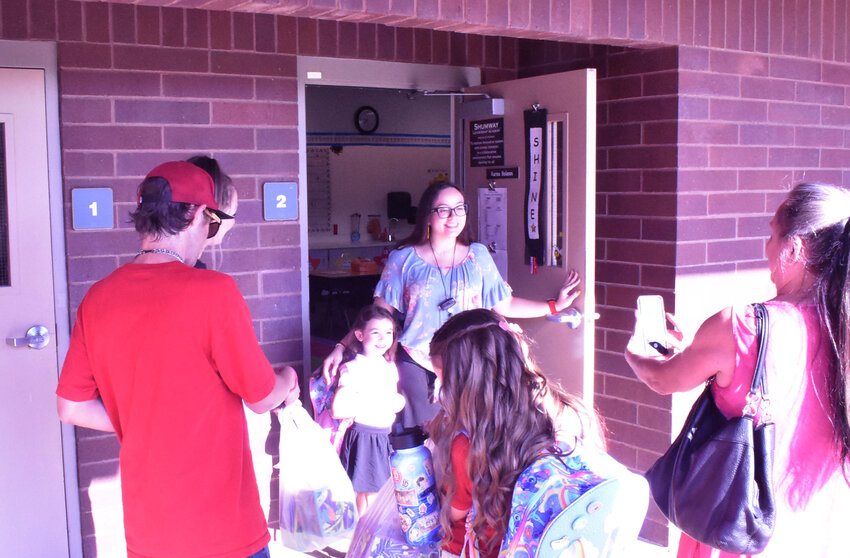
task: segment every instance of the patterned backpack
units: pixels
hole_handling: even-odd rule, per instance
[[[312,376],[309,382],[310,397],[313,407],[314,420],[328,434],[331,443],[338,454],[346,431],[354,422],[351,418],[340,420],[334,419],[332,413],[332,405],[339,383],[339,374],[335,375],[330,385],[325,382],[320,368]]]

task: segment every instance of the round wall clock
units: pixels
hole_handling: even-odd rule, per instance
[[[377,111],[373,107],[367,106],[363,106],[358,108],[355,114],[354,121],[356,129],[362,134],[371,134],[377,130],[379,123],[379,119]]]

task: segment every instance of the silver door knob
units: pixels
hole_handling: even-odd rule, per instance
[[[45,326],[37,325],[28,329],[26,333],[26,337],[21,338],[9,337],[6,338],[6,343],[13,347],[27,346],[34,349],[41,349],[48,345],[50,341],[50,335],[48,330]]]
[[[579,327],[583,320],[583,315],[579,310],[573,307],[569,307],[561,312],[554,314],[550,314],[546,316],[547,320],[558,323],[564,323],[573,330]],[[594,320],[599,319],[599,313],[594,313],[593,318]]]

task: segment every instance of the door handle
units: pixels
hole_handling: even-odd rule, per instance
[[[569,307],[563,311],[556,314],[548,314],[546,317],[547,320],[558,323],[564,323],[573,330],[579,327],[583,320],[583,315],[579,310],[573,307]],[[599,314],[594,312],[593,320],[599,319]]]
[[[6,338],[6,343],[13,347],[27,346],[34,349],[41,349],[48,345],[50,341],[50,335],[48,329],[42,325],[35,325],[28,329],[26,333],[26,337],[21,338],[9,337]]]

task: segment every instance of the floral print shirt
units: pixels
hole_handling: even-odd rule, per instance
[[[403,332],[399,338],[399,342],[416,362],[425,368],[433,371],[429,356],[430,342],[436,330],[446,322],[450,316],[465,310],[477,308],[490,308],[511,295],[511,288],[502,278],[493,260],[485,246],[479,243],[472,243],[466,258],[454,268],[440,269],[420,257],[413,246],[395,250],[390,254],[375,291],[375,296],[380,297],[404,315]],[[440,303],[451,297],[457,301],[454,305],[444,310],[439,307]]]

